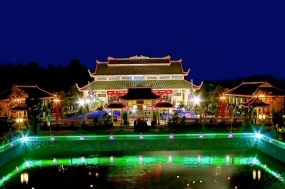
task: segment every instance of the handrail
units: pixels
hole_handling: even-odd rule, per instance
[[[285,143],[283,142],[281,142],[275,139],[269,138],[271,137],[263,136],[261,139],[266,142],[270,143],[283,149],[285,149]]]
[[[201,134],[150,134],[142,135],[144,134],[123,135],[89,135],[83,136],[85,135],[69,136],[31,136],[27,137],[27,141],[72,141],[87,140],[91,141],[92,140],[96,141],[99,140],[147,140],[152,140],[157,139],[155,140],[180,139],[200,139],[198,138],[211,139],[242,138],[254,138],[256,134],[252,133],[240,133],[228,134],[224,133],[214,134],[205,134],[199,133]]]
[[[21,139],[17,139],[15,140],[10,143],[6,144],[2,146],[0,146],[0,153],[5,151],[15,146],[16,146],[21,143],[20,140]]]

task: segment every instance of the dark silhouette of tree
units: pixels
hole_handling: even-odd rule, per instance
[[[81,86],[86,85],[91,79],[88,73],[88,68],[81,65],[80,61],[74,59],[65,67],[60,66],[55,67],[50,63],[46,69],[40,67],[37,63],[33,62],[28,63],[26,66],[20,63],[16,65],[10,63],[6,65],[0,65],[0,82],[1,80],[0,92],[4,91],[11,87],[13,84],[18,85],[37,85],[46,90],[50,92],[67,91],[77,83]]]
[[[40,99],[28,98],[26,100],[26,104],[28,107],[28,117],[29,121],[30,129],[33,133],[37,134],[38,128],[38,124],[40,117],[42,113],[42,101]]]

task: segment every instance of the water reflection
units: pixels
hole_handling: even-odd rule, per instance
[[[59,158],[54,158],[42,160],[27,160],[18,169],[18,173],[14,170],[15,174],[4,182],[4,188],[33,188],[37,189],[42,188],[103,188],[163,188],[168,189],[178,188],[207,189],[230,189],[234,188],[237,189],[244,188],[269,189],[278,186],[285,188],[284,184],[273,174],[268,174],[268,168],[261,164],[256,158],[246,157],[236,157],[232,155],[227,155],[222,157],[214,156],[172,156],[147,157],[142,155],[132,156],[117,157],[113,156],[103,157],[92,157],[84,156],[76,158],[63,159]]]

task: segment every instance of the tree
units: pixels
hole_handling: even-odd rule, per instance
[[[71,98],[75,98],[79,99],[83,97],[83,92],[81,92],[75,87],[77,86],[71,86],[68,92],[67,91],[67,96]]]
[[[180,109],[184,108],[185,106],[185,105],[184,101],[180,101],[178,107]]]
[[[216,104],[218,104],[220,100],[221,95],[222,96],[224,91],[223,87],[219,86],[218,84],[213,91],[210,91],[209,98],[210,98],[210,102],[212,111],[216,112],[214,111],[216,111]]]
[[[41,104],[42,106],[42,101],[39,99],[29,98],[29,96],[26,100],[26,104],[28,108],[28,112],[27,110],[28,116],[28,121],[30,126],[30,130],[34,133],[37,134],[38,128],[38,124],[40,117],[41,113],[42,115],[42,109],[43,111]]]
[[[253,108],[247,107],[242,107],[242,111],[244,114],[244,124],[247,128],[248,127],[252,125],[251,119],[252,121]]]
[[[60,107],[61,111],[60,112],[64,114],[68,111],[71,106],[71,104],[70,99],[69,99],[64,91],[59,91],[61,92],[57,92],[56,95],[57,97],[60,101]]]

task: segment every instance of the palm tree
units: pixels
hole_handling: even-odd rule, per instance
[[[185,107],[185,105],[184,101],[180,101],[178,107],[178,109],[181,109]]]

